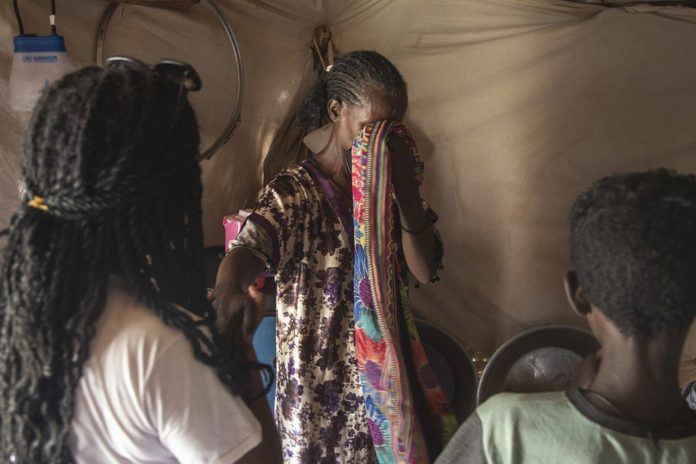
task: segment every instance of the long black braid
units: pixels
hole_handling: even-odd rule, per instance
[[[329,122],[327,104],[331,98],[350,106],[358,106],[365,103],[366,98],[376,95],[385,97],[392,103],[407,103],[407,90],[405,82],[396,67],[387,59],[379,53],[372,51],[354,51],[341,56],[335,63],[329,72],[324,72],[302,101],[297,112],[298,123],[302,129],[309,131],[320,127]]]
[[[202,259],[201,193],[200,168],[195,158],[200,140],[195,115],[185,98],[180,102],[178,84],[158,77],[151,71],[122,65],[110,69],[84,68],[51,85],[37,105],[25,141],[22,171],[28,201],[14,213],[4,255],[0,285],[0,454],[2,462],[33,463],[61,463],[73,461],[66,441],[73,413],[75,390],[89,352],[89,343],[105,304],[110,273],[120,275],[130,290],[168,325],[181,330],[190,341],[197,360],[214,367],[231,392],[247,399],[253,394],[245,371],[267,367],[234,359],[235,348],[214,331],[215,311],[207,300]]]

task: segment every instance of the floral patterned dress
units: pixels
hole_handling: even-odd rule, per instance
[[[375,463],[376,459],[366,416],[356,357],[353,308],[353,240],[352,199],[341,196],[311,159],[280,173],[264,189],[253,214],[249,218],[232,247],[245,247],[264,261],[274,274],[277,287],[276,367],[277,375],[275,414],[286,463]]]

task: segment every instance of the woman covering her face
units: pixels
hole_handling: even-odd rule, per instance
[[[386,448],[380,422],[371,415],[372,400],[366,401],[361,382],[356,349],[356,322],[354,316],[354,244],[352,208],[351,147],[365,126],[376,121],[401,121],[407,109],[406,84],[393,64],[377,52],[359,51],[345,54],[323,75],[305,98],[298,112],[299,123],[309,131],[331,123],[331,134],[327,145],[309,160],[284,170],[268,184],[221,267],[213,297],[222,324],[238,325],[257,318],[255,306],[246,291],[258,274],[269,268],[274,275],[277,286],[277,359],[276,420],[281,437],[285,462],[296,463],[340,462],[353,463],[388,462],[393,458],[378,451]],[[393,131],[388,139],[393,187],[402,234],[396,245],[405,258],[410,273],[423,283],[434,279],[441,255],[441,245],[432,224],[434,214],[423,206],[414,169],[414,158],[404,139]],[[418,433],[427,433],[427,423],[413,424]],[[405,390],[416,387],[407,383],[398,387]],[[253,332],[245,329],[244,336],[249,337]]]

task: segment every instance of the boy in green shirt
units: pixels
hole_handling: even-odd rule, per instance
[[[586,361],[589,368],[579,387],[568,391],[536,394],[499,394],[488,400],[465,422],[435,464],[461,463],[568,464],[603,463],[696,463],[696,418],[681,396],[678,381],[678,364],[689,327],[696,314],[696,177],[662,170],[605,177],[578,197],[571,211],[571,268],[565,279],[566,294],[573,309],[586,318],[602,349]]]

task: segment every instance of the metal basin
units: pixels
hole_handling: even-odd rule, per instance
[[[474,410],[476,406],[476,395],[478,380],[475,367],[467,351],[456,339],[446,332],[422,320],[416,320],[416,324],[419,335],[429,361],[459,422],[465,420]]]
[[[590,332],[579,328],[568,326],[547,326],[526,331],[514,337],[500,347],[491,358],[483,372],[478,389],[478,403],[481,403],[496,393],[505,392],[527,393],[564,390],[571,386],[575,380],[582,360],[588,354],[598,349],[599,345]]]

